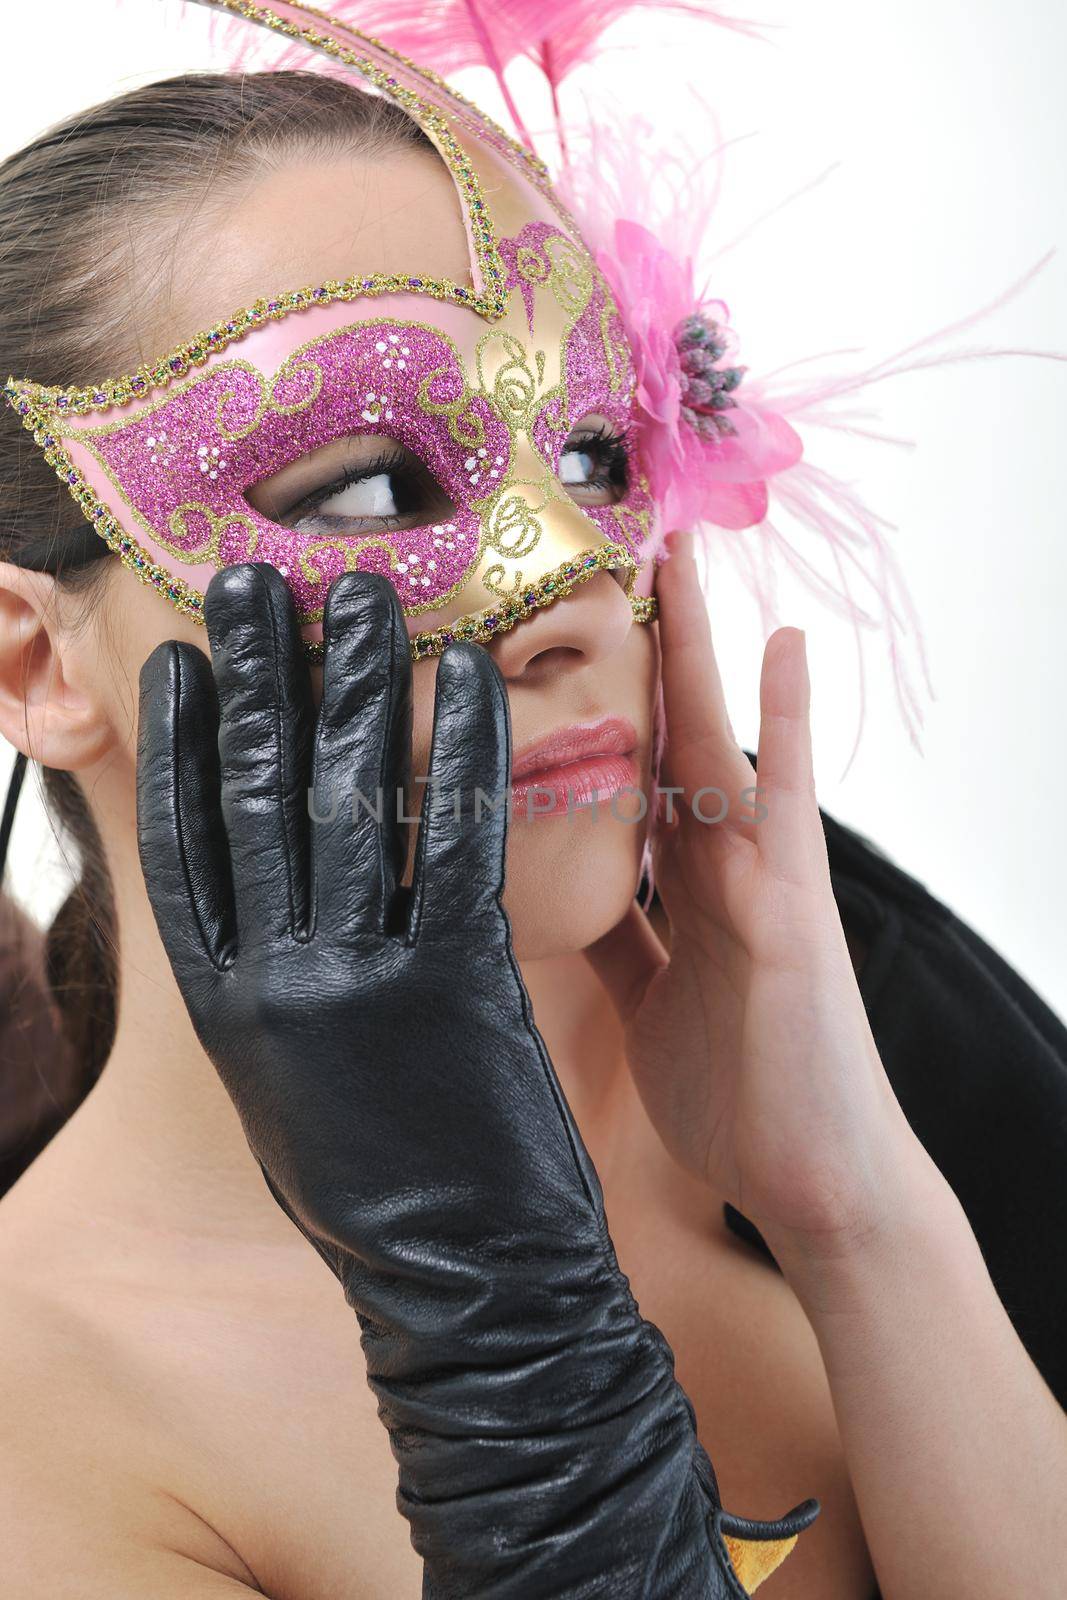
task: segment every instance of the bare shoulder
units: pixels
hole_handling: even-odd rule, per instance
[[[0,1542],[8,1564],[17,1556],[21,1587],[0,1584],[5,1600],[43,1596],[87,1600],[258,1593],[280,1600],[413,1600],[421,1593],[422,1567],[397,1504],[397,1467],[367,1379],[358,1326],[330,1270],[302,1240],[282,1251],[182,1235],[132,1219],[117,1227],[83,1194],[75,1207],[66,1186],[62,1207],[24,1180],[0,1202]]]
[[[154,1472],[138,1426],[138,1405],[124,1374],[118,1351],[75,1306],[31,1283],[21,1282],[5,1273],[5,1291],[0,1308],[0,1543],[4,1550],[4,1592],[8,1600],[134,1600],[150,1594],[157,1600],[221,1600],[260,1591],[248,1570],[220,1536]]]

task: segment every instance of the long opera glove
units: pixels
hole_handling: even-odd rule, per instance
[[[141,672],[137,816],[142,866],[162,939],[200,1041],[229,1093],[274,1198],[337,1276],[358,1323],[368,1376],[399,1467],[397,1503],[424,1564],[424,1600],[577,1600],[596,1595],[664,1600],[738,1600],[746,1562],[758,1582],[818,1512],[808,1500],[777,1523],[749,1523],[726,1515],[666,1338],[640,1314],[609,1238],[600,1185],[536,1027],[502,907],[510,768],[508,695],[491,655],[473,644],[451,645],[439,663],[427,794],[410,890],[403,889],[404,835],[394,798],[410,779],[411,669],[407,629],[396,592],[384,577],[351,573],[336,580],[326,603],[323,701],[316,718],[297,619],[286,583],[271,566],[243,565],[220,570],[207,591],[206,615],[212,655],[174,641],[157,647]]]

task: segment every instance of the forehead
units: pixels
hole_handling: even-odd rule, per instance
[[[155,326],[145,331],[153,347],[165,348],[190,330],[210,326],[237,306],[251,303],[270,285],[312,283],[347,277],[356,262],[368,273],[414,273],[471,285],[470,254],[459,196],[451,173],[435,150],[401,146],[372,154],[330,152],[317,160],[313,150],[294,151],[291,157],[255,163],[206,196],[194,230],[183,230],[168,249],[174,260],[163,278],[166,290],[149,314]]]

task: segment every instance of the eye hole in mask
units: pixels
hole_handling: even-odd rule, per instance
[[[558,476],[577,504],[602,506],[618,503],[626,494],[630,481],[628,448],[624,436],[605,421],[595,425],[587,421],[578,425],[568,437],[560,459]]]
[[[312,537],[339,537],[426,526],[452,515],[457,509],[417,454],[389,437],[363,436],[333,442],[247,489],[245,497],[250,506],[276,523]],[[560,456],[558,475],[574,502],[582,506],[606,506],[620,502],[629,487],[629,459],[626,440],[610,423],[590,417],[571,430]]]

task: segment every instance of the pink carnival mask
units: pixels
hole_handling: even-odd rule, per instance
[[[415,657],[438,654],[453,637],[486,641],[605,567],[619,570],[638,619],[652,618],[653,503],[636,454],[633,420],[636,380],[633,358],[611,290],[537,159],[436,80],[341,23],[291,4],[240,4],[241,15],[294,33],[355,69],[377,90],[398,100],[434,142],[455,179],[469,243],[471,284],[375,274],[286,291],[233,315],[127,376],[80,388],[50,388],[11,378],[5,393],[86,516],[125,564],[183,612],[202,621],[203,594],[215,569],[248,559],[273,564],[290,584],[309,641],[318,640],[328,584],[344,570],[372,570],[390,577],[404,603]],[[333,441],[363,436],[394,441],[418,459],[441,493],[443,509],[423,526],[366,531],[338,490],[290,526],[255,509],[248,492],[286,466]],[[625,484],[611,505],[580,507],[561,480],[561,464],[572,429],[595,414],[627,449]]]

